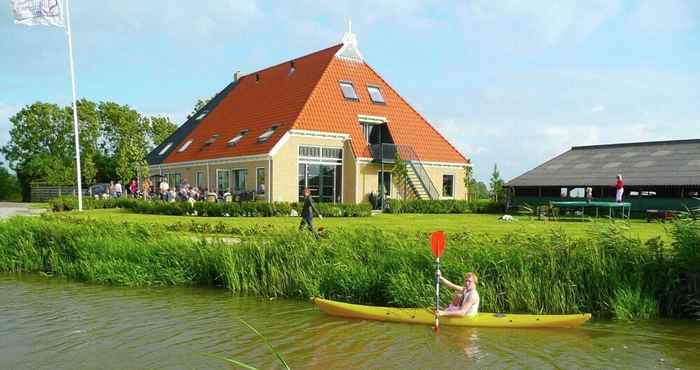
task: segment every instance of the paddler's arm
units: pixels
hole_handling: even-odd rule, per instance
[[[447,278],[442,277],[441,273],[438,269],[437,274],[440,279],[440,281],[448,287],[452,289],[457,291],[461,291],[463,288],[464,287],[455,284],[446,279]]]

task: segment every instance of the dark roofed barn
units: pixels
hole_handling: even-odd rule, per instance
[[[510,205],[517,206],[523,204],[538,205],[564,198],[583,198],[585,194],[585,187],[592,187],[594,200],[615,201],[615,178],[617,174],[622,174],[625,185],[624,201],[632,203],[632,212],[643,212],[649,209],[680,210],[700,206],[700,139],[688,140],[662,141],[573,147],[568,151],[509,181],[505,185],[508,191]]]

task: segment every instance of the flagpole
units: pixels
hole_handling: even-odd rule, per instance
[[[81,166],[79,140],[79,129],[77,113],[76,89],[72,43],[69,0],[65,0],[66,18],[66,22],[69,52],[72,92],[73,117],[75,144],[76,167],[76,171],[78,194],[78,206],[79,212],[83,210],[82,201]]]

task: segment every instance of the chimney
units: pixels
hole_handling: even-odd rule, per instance
[[[293,74],[295,71],[296,70],[294,61],[291,61],[290,64],[290,68],[288,74],[289,75]]]
[[[234,74],[234,82],[238,81],[240,78],[240,71],[236,71]]]
[[[259,73],[257,73],[255,74],[256,80],[257,83],[260,79],[260,77]]]

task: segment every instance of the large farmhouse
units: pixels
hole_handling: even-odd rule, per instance
[[[505,184],[512,205],[527,204],[536,205],[564,198],[585,198],[584,187],[592,187],[594,200],[615,201],[615,176],[621,174],[625,183],[624,202],[630,202],[632,212],[641,212],[651,209],[678,210],[700,206],[700,140],[676,140],[573,147],[568,151],[509,181]]]
[[[242,76],[236,74],[233,81],[148,155],[149,174],[167,176],[171,185],[178,186],[184,181],[212,192],[255,193],[257,198],[272,201],[298,201],[305,186],[318,201],[353,203],[366,201],[370,193],[379,194],[381,185],[388,196],[397,196],[399,179],[392,178],[391,170],[396,153],[407,162],[409,196],[428,199],[464,199],[466,191],[463,179],[465,166],[470,162],[464,157],[363,60],[353,33],[346,33],[343,43]]]

